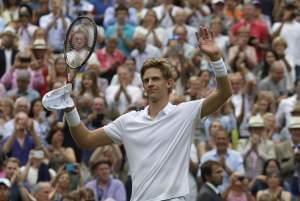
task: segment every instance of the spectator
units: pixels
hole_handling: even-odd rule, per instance
[[[63,43],[66,33],[66,31],[69,25],[70,25],[70,21],[65,15],[63,8],[62,0],[52,0],[50,8],[51,12],[49,14],[42,16],[39,20],[39,24],[41,28],[45,29],[48,37],[47,38],[48,44],[50,48],[52,48],[54,53],[62,53],[64,48]]]
[[[179,7],[174,5],[173,0],[163,0],[159,6],[153,7],[154,12],[155,10],[156,16],[157,16],[159,21],[159,25],[164,28],[167,28],[172,26],[173,24],[174,26],[174,17],[176,13],[180,8]]]
[[[116,201],[125,201],[126,199],[126,193],[125,188],[121,181],[117,179],[114,179],[110,177],[111,163],[107,161],[103,160],[101,160],[92,166],[92,171],[95,179],[94,179],[86,184],[85,187],[88,188],[92,189],[94,193],[95,200],[98,201],[104,200],[110,198],[114,199]]]
[[[274,95],[277,101],[279,101],[286,96],[288,92],[287,89],[286,81],[284,79],[284,70],[285,68],[283,63],[279,61],[275,61],[271,66],[269,76],[260,81],[258,88],[260,90],[271,91]]]
[[[146,30],[138,30],[140,31],[135,31],[133,38],[134,49],[133,49],[131,53],[131,57],[135,59],[136,63],[136,69],[139,73],[141,69],[143,64],[147,59],[152,58],[160,58],[161,56],[161,51],[155,46],[151,44],[148,44],[146,40],[147,34]]]
[[[20,41],[19,44],[19,48],[21,51],[25,51],[28,50],[28,49],[32,43],[33,42],[32,39],[33,34],[38,27],[35,25],[31,24],[33,12],[31,8],[28,5],[24,4],[19,7],[19,12],[18,10],[19,18],[19,25],[17,33],[19,37]]]
[[[121,7],[125,5],[125,0],[116,0],[115,4],[110,6],[105,10],[103,23],[104,27],[108,27],[117,23],[118,23],[118,18],[116,14],[118,11],[117,7],[121,6]],[[128,24],[135,26],[138,24],[138,20],[137,16],[136,9],[131,7],[131,8],[128,9],[128,15],[126,21]],[[97,3],[98,5],[98,2]]]
[[[272,173],[274,174],[268,174],[266,180],[268,185],[268,189],[260,191],[258,191],[257,195],[257,199],[258,199],[264,194],[269,194],[271,195],[271,199],[275,200],[278,199],[284,201],[290,201],[291,199],[291,194],[289,193],[290,192],[284,191],[280,185],[281,179],[280,174]]]
[[[105,32],[105,37],[108,38],[112,36],[117,38],[117,46],[125,56],[129,55],[133,45],[132,44],[132,38],[134,33],[135,27],[128,23],[126,20],[129,15],[129,12],[127,7],[122,4],[121,4],[116,7],[115,11],[116,23],[112,25],[108,26]]]
[[[16,77],[17,85],[15,89],[12,89],[7,92],[7,96],[15,100],[20,97],[25,97],[30,103],[34,100],[41,97],[40,96],[40,95],[36,90],[29,88],[29,86],[31,78],[30,72],[27,70],[20,70],[16,71]]]
[[[49,168],[48,164],[45,163],[46,157],[44,151],[41,149],[32,149],[29,154],[29,158],[26,164],[20,168],[21,177],[25,184],[27,184],[27,187],[32,191],[36,185],[40,182],[49,182],[54,178],[56,174],[54,170],[50,168]]]
[[[50,183],[48,182],[40,182],[38,183],[34,186],[34,187],[32,191],[32,194],[35,200],[38,201],[50,201],[49,196],[50,198],[50,195],[53,190],[53,189]]]
[[[252,116],[249,120],[248,127],[250,134],[250,138],[244,143],[241,142],[244,140],[240,140],[239,150],[242,154],[243,158],[244,158],[245,170],[248,173],[245,175],[251,178],[255,178],[262,171],[263,165],[268,159],[276,158],[274,144],[266,135],[265,125],[263,119],[260,115],[256,116]]]
[[[131,104],[133,104],[142,97],[142,93],[141,89],[135,86],[131,85],[130,84],[130,76],[128,68],[124,66],[120,66],[118,69],[117,73],[119,77],[119,85],[111,86],[109,86],[106,90],[105,95],[109,110],[116,110],[116,112],[120,114],[124,113]]]
[[[52,68],[50,68],[49,74],[47,79],[49,88],[52,89],[53,89],[53,86],[54,82],[61,81],[59,82],[65,83],[66,81],[66,64],[63,56],[57,56],[55,60]]]
[[[125,60],[125,56],[123,54],[117,47],[118,39],[117,37],[110,36],[106,39],[104,48],[96,50],[96,55],[99,62],[101,64],[99,69],[101,77],[106,78],[109,83],[116,72],[116,71],[119,66],[119,65],[123,64]]]
[[[147,10],[143,18],[141,25],[136,27],[135,32],[139,32],[138,33],[142,32],[146,32],[146,39],[147,43],[155,46],[159,48],[161,48],[163,47],[163,43],[166,39],[166,32],[163,28],[159,26],[159,21],[155,12],[151,9]]]
[[[233,201],[237,200],[242,201],[255,201],[255,198],[253,197],[248,189],[249,179],[243,175],[238,174],[234,173],[230,178],[230,184],[226,190],[223,194],[224,201]]]
[[[81,97],[79,96],[83,96],[86,94],[87,94],[93,97],[93,98],[101,96],[104,93],[102,92],[101,92],[97,82],[97,75],[92,71],[88,71],[84,72],[81,79],[79,91],[76,94],[76,96]]]
[[[0,113],[1,111],[0,118],[0,140],[3,136],[3,131],[5,123],[12,119],[13,117],[13,111],[14,107],[13,100],[9,98],[0,98]]]
[[[245,172],[243,164],[243,159],[240,153],[236,151],[229,148],[229,139],[228,135],[224,129],[220,129],[215,133],[214,140],[216,147],[212,150],[207,152],[202,156],[201,160],[201,164],[209,160],[219,161],[222,166],[224,170],[224,176],[222,184],[217,188],[221,191],[219,192],[224,192],[227,187],[228,187],[229,183],[229,179],[231,175],[235,172],[239,173],[240,174],[245,174]]]
[[[9,71],[10,71],[14,62],[15,57],[18,51],[18,48],[16,44],[16,41],[18,38],[15,32],[12,28],[8,27],[0,34],[1,41],[0,58],[0,66],[1,64],[0,73],[0,79],[1,79],[3,75]]]
[[[33,121],[29,119],[27,114],[23,112],[20,112],[16,114],[15,119],[15,129],[12,134],[8,137],[6,139],[5,137],[3,143],[2,141],[3,151],[12,157],[16,157],[20,161],[20,165],[25,165],[28,159],[30,150],[41,145],[40,140],[35,130],[33,125]]]
[[[0,178],[0,200],[3,201],[8,201],[10,200],[9,196],[10,198],[10,194],[11,184],[9,180],[5,178]]]
[[[71,147],[64,147],[63,144],[64,140],[63,129],[62,125],[59,123],[54,123],[51,127],[51,129],[46,139],[49,145],[47,151],[49,154],[49,167],[53,169],[58,172],[60,167],[64,164],[67,163],[72,163],[76,162],[76,159],[74,151]]]

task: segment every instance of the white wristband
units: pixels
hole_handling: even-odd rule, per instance
[[[213,68],[214,72],[216,77],[220,77],[225,76],[229,73],[227,73],[227,69],[225,64],[222,58],[217,61],[211,61],[210,63]]]
[[[80,123],[81,122],[79,114],[76,108],[75,107],[72,111],[65,113],[66,118],[67,122],[70,127],[78,126]]]

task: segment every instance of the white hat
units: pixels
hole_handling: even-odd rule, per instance
[[[9,26],[7,26],[0,35],[0,37],[4,37],[2,36],[7,35],[14,37],[17,37],[16,31],[13,27]]]
[[[144,28],[140,27],[138,29],[137,27],[134,33],[133,38],[141,38],[145,39],[147,35],[148,31]]]
[[[34,40],[34,41],[32,45],[32,49],[48,49],[46,42],[44,39],[38,39]]]
[[[260,128],[266,126],[264,125],[264,121],[263,118],[259,115],[255,115],[257,116],[251,116],[248,123],[248,127],[253,128]]]
[[[6,178],[0,178],[0,184],[4,184],[6,187],[10,188],[11,186],[11,182]]]
[[[290,117],[290,118],[288,122],[288,128],[291,129],[296,128],[300,128],[300,117],[298,116],[294,116]]]
[[[70,95],[72,91],[72,86],[70,83],[65,85],[64,86],[57,89],[55,89],[47,93],[43,96],[42,103],[45,108],[50,111],[60,110],[72,107],[74,106],[74,102]]]
[[[224,0],[212,0],[212,4],[223,3],[224,3]]]

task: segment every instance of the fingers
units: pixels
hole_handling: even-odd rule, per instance
[[[209,40],[213,40],[214,38],[214,33],[211,31],[206,27],[204,27],[200,26],[199,31],[196,33],[196,37],[198,41]]]

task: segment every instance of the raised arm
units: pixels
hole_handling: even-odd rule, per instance
[[[99,128],[95,130],[88,130],[84,124],[80,121],[80,118],[76,108],[75,107],[70,111],[65,113],[66,119],[72,136],[75,141],[78,145],[80,147],[84,149],[94,149],[99,146],[102,146],[112,144],[112,140],[106,135],[104,130],[103,128]]]
[[[208,29],[204,27],[200,27],[199,32],[196,34],[201,51],[205,53],[209,57],[211,65],[214,71],[216,78],[217,84],[217,88],[204,100],[201,111],[201,118],[209,115],[214,112],[225,103],[232,94],[231,84],[228,78],[226,66],[221,56],[222,54],[216,43],[214,39],[213,33],[208,30]]]

